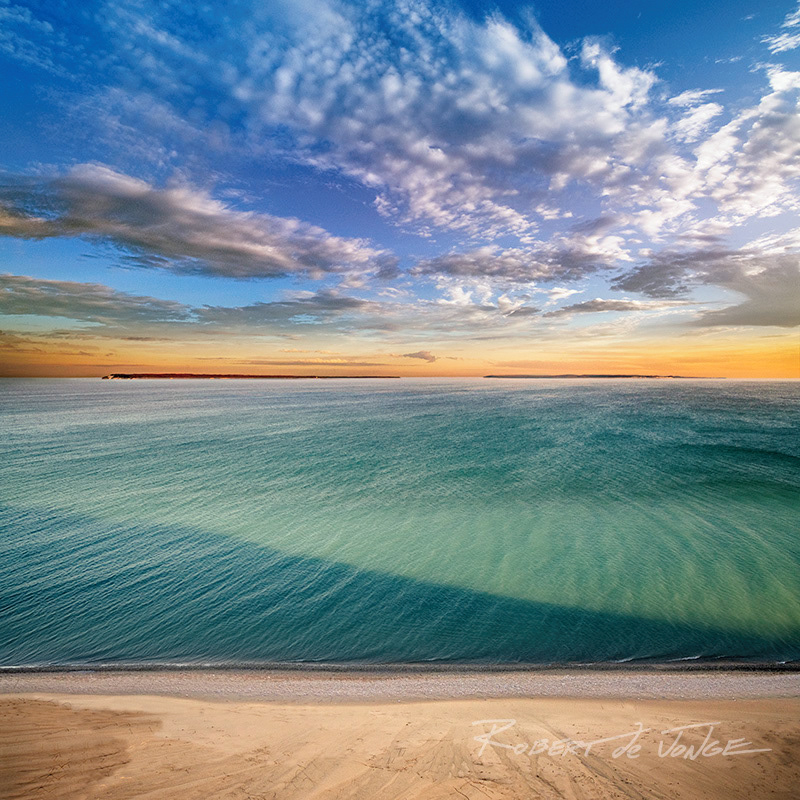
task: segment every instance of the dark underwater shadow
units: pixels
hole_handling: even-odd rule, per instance
[[[259,545],[213,533],[169,525],[125,525],[51,511],[3,509],[0,545],[0,665],[136,662],[346,662],[388,664],[420,662],[535,663],[726,658],[769,662],[794,660],[800,658],[800,627],[785,638],[760,637],[716,629],[520,600],[367,571],[314,558],[289,556]]]

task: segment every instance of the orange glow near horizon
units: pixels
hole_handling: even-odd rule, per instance
[[[478,377],[489,374],[589,374],[596,373],[678,375],[689,377],[756,378],[800,378],[800,343],[792,333],[767,337],[745,337],[698,340],[641,341],[626,343],[556,343],[551,341],[535,346],[520,347],[476,345],[463,341],[449,351],[442,343],[430,345],[432,360],[401,356],[354,342],[343,353],[319,355],[314,349],[286,352],[286,348],[254,349],[252,342],[240,339],[234,341],[133,343],[124,341],[103,341],[101,345],[80,341],[80,346],[64,341],[6,350],[0,377],[98,377],[115,372],[173,372],[308,375],[396,375],[400,377]]]

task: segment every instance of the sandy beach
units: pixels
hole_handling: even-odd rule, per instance
[[[791,798],[800,784],[800,674],[749,672],[459,672],[382,674],[306,672],[200,671],[0,674],[0,784],[3,798],[448,798]]]

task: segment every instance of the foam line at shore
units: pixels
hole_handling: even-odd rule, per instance
[[[98,672],[209,671],[317,672],[393,675],[413,673],[479,673],[573,671],[674,672],[695,671],[800,672],[800,661],[762,661],[727,659],[706,659],[698,657],[659,661],[626,659],[619,661],[552,663],[537,663],[503,662],[497,663],[437,661],[390,663],[349,662],[345,663],[327,662],[284,662],[244,661],[210,662],[194,661],[78,662],[8,665],[0,665],[0,674]]]

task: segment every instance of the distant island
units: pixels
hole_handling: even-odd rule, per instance
[[[545,375],[523,374],[510,374],[508,375],[487,375],[483,378],[502,378],[525,379],[686,379],[690,376],[670,375],[653,375],[631,374],[553,374]]]
[[[336,375],[332,376],[316,375],[272,375],[250,374],[209,374],[187,373],[114,373],[102,377],[103,380],[126,380],[149,379],[262,379],[285,380],[308,379],[336,379],[341,378],[352,379],[383,378],[394,379],[400,376],[364,375]]]

